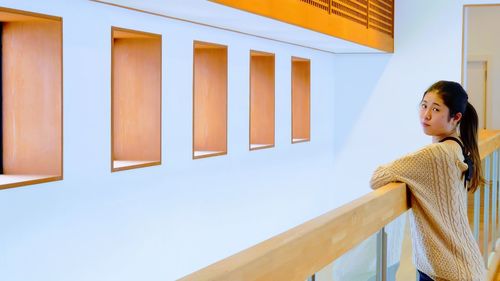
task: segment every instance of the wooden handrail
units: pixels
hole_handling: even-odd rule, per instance
[[[479,139],[478,144],[480,152],[481,159],[484,159],[485,157],[493,152],[500,147],[500,130],[481,130],[479,133]]]
[[[374,191],[337,209],[331,211],[250,248],[218,262],[179,280],[185,281],[192,280],[229,280],[233,281],[242,280],[293,280],[302,281],[351,249],[393,220],[408,209],[406,198],[406,186],[402,183],[393,183]]]
[[[292,280],[303,281],[307,278],[347,252],[369,237],[409,209],[406,184],[401,183],[391,183],[360,198],[269,239],[180,279],[180,281],[221,280],[233,281],[254,280]],[[487,155],[500,147],[500,130],[496,131],[484,131],[479,134],[479,145],[482,159]]]

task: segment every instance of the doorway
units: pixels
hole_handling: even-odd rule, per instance
[[[500,76],[500,37],[497,35],[500,30],[500,4],[473,4],[464,6],[463,31],[463,52],[462,83],[466,89],[469,95],[469,102],[473,105],[477,112],[478,116],[478,129],[496,130],[500,130],[500,112],[498,109],[500,105],[500,80],[495,78]]]
[[[486,129],[487,127],[488,114],[487,103],[487,77],[488,73],[487,69],[488,63],[486,60],[471,60],[467,62],[467,78],[466,89],[469,96],[469,102],[473,105],[477,112],[478,116],[478,129]]]

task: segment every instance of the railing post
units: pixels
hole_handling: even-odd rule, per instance
[[[480,214],[480,203],[481,197],[480,199],[481,193],[481,188],[478,188],[474,193],[474,206],[473,227],[473,231],[474,237],[477,243],[479,243],[479,234]]]
[[[497,170],[498,158],[497,160],[498,154],[496,150],[493,154],[492,161],[492,230],[491,228],[492,234],[492,242],[491,251],[495,251],[495,247],[497,238],[497,215],[498,201],[497,203],[498,195],[498,184],[497,186],[498,176]]]
[[[386,281],[387,269],[387,235],[385,231],[385,227],[384,227],[378,232],[377,237],[377,256],[376,265],[377,263],[376,272],[376,281]]]
[[[307,281],[315,281],[315,274],[312,275],[312,276],[307,279]]]
[[[490,186],[490,170],[491,168],[490,163],[490,159],[491,155],[487,155],[485,159],[484,164],[484,175],[486,182],[484,189],[484,197],[483,220],[483,258],[486,265],[488,265],[489,247],[489,213],[490,209],[489,208]]]
[[[497,220],[500,220],[500,154],[500,148],[495,151],[496,163],[496,169],[494,169],[495,176],[496,180],[496,183],[492,183],[496,186],[497,192],[497,198],[496,196],[497,204],[497,211],[496,209],[497,215]],[[497,240],[499,235],[500,237],[500,232],[498,228],[499,224],[498,222],[495,222],[496,227],[497,239],[496,237]],[[496,248],[496,241],[495,239],[494,247]]]

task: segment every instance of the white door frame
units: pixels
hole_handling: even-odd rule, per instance
[[[486,129],[488,127],[491,121],[490,114],[491,110],[490,101],[491,97],[490,97],[489,93],[491,93],[490,78],[490,69],[491,57],[488,55],[484,55],[474,54],[472,55],[468,55],[467,57],[464,74],[465,77],[464,82],[464,88],[467,88],[468,77],[467,76],[467,68],[469,62],[483,62],[485,65],[486,76],[485,77],[485,82],[484,105],[484,110],[483,114],[484,114],[483,118],[485,125]],[[482,127],[477,129],[483,129]]]

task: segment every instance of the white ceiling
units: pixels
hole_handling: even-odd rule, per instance
[[[174,18],[231,30],[285,42],[336,53],[381,53],[382,51],[316,32],[268,18],[257,15],[204,0],[148,0],[144,1],[138,0],[91,0],[97,2],[108,3]]]

